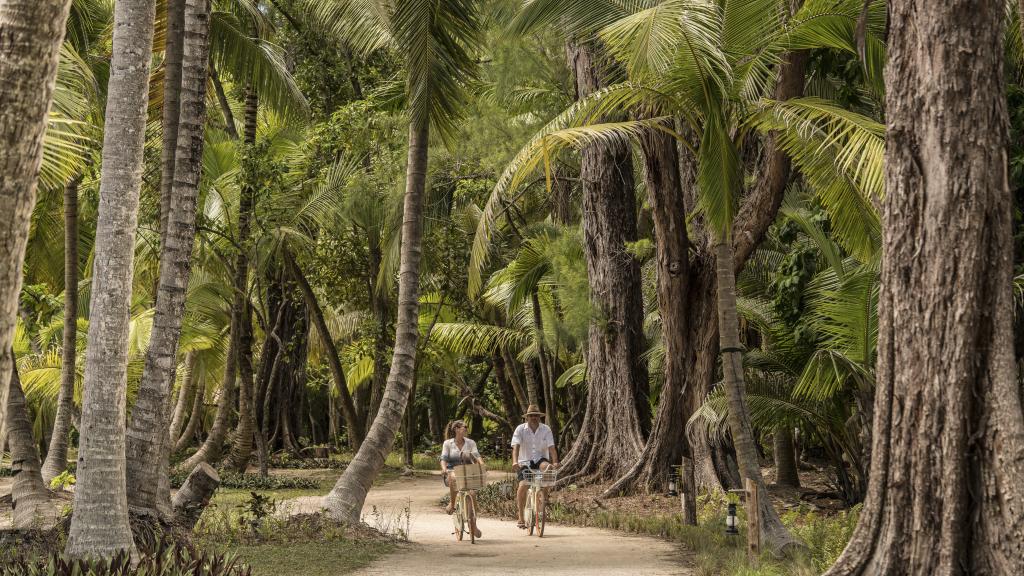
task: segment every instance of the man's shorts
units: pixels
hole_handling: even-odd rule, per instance
[[[529,478],[527,470],[539,470],[541,463],[547,462],[550,463],[550,461],[546,458],[542,458],[537,461],[532,461],[527,465],[522,465],[517,472],[517,479],[520,481],[527,481]]]

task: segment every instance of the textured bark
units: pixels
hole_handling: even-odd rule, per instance
[[[61,379],[61,386],[58,396],[53,428],[45,460],[41,471],[43,480],[46,484],[67,469],[68,438],[71,428],[74,410],[74,390],[76,381],[78,294],[78,188],[82,179],[81,174],[69,181],[64,190],[65,250],[63,329]]]
[[[337,388],[352,448],[357,450],[363,439],[363,424],[359,419],[356,412],[352,397],[349,391],[340,357],[332,336],[330,332],[322,309],[308,281],[292,255],[286,249],[284,255],[290,274],[300,288],[316,329],[325,348],[329,366]]]
[[[891,32],[886,77],[887,135],[882,269],[879,303],[879,338],[871,473],[865,506],[851,542],[829,574],[955,574],[1002,575],[1024,574],[1024,415],[1012,348],[1012,206],[1007,177],[1007,116],[1003,63],[1003,2],[954,0],[941,3],[900,0],[890,3]]]
[[[176,523],[188,529],[194,527],[219,485],[220,479],[215,469],[206,463],[200,463],[192,471],[175,495],[172,505]]]
[[[593,144],[582,150],[581,179],[583,183],[583,226],[591,304],[600,317],[590,323],[586,355],[588,388],[587,406],[579,436],[563,462],[566,482],[616,480],[627,472],[644,446],[644,433],[650,427],[650,412],[647,394],[647,371],[641,357],[644,350],[642,326],[643,312],[639,264],[626,250],[626,244],[637,240],[633,174],[630,148],[626,142]],[[585,97],[605,84],[598,75],[603,65],[595,60],[593,46],[575,45],[568,48],[569,61],[575,73],[577,98]]]
[[[198,377],[197,365],[198,361],[198,356],[195,351],[191,351],[186,354],[185,363],[186,373],[179,389],[170,423],[168,438],[172,445],[180,437],[187,407],[194,394]]]
[[[538,345],[538,359],[543,387],[544,410],[546,414],[546,423],[551,429],[557,445],[560,429],[558,419],[556,398],[554,394],[554,377],[551,367],[551,358],[544,339],[544,326],[538,293],[535,287],[531,296],[531,303],[536,340]]]
[[[155,14],[155,0],[121,0],[115,4],[113,40],[101,172],[100,199],[96,232],[86,361],[84,392],[74,509],[66,550],[70,557],[109,557],[123,549],[136,554],[129,525],[125,475],[125,424],[129,311],[132,289],[133,263],[143,157],[150,64]]]
[[[206,90],[209,53],[210,0],[186,0],[183,55],[181,65],[180,108],[171,192],[167,203],[161,245],[159,281],[152,332],[141,381],[127,433],[127,477],[129,505],[144,514],[170,513],[170,495],[159,492],[161,475],[168,475],[168,464],[164,461],[165,443],[169,443],[167,413],[168,398],[174,382],[177,363],[177,350],[185,307],[195,233],[195,221],[202,166],[206,109]]]
[[[166,25],[163,63],[164,73],[162,119],[161,125],[162,131],[160,197],[160,237],[162,242],[167,232],[167,222],[171,209],[175,171],[175,159],[178,142],[178,131],[181,107],[182,74],[185,37],[185,22],[186,0],[166,0]]]
[[[742,478],[751,480],[757,485],[762,543],[773,551],[783,551],[798,544],[783,524],[772,504],[762,476],[746,399],[736,298],[734,256],[732,243],[727,239],[715,245],[716,265],[718,285],[718,308],[719,330],[723,369],[723,383],[728,401],[728,416],[730,432],[736,451],[737,462]]]
[[[248,292],[249,256],[251,245],[251,226],[255,205],[255,183],[244,182],[240,196],[238,222],[238,241],[240,248],[236,255],[233,282],[233,293],[232,314],[238,317],[238,333],[236,360],[239,373],[238,398],[238,423],[231,440],[231,450],[224,463],[225,467],[243,471],[247,467],[253,449],[253,435],[255,431],[254,386],[252,363],[252,315]],[[258,98],[254,88],[247,89],[244,125],[244,142],[249,150],[256,142],[258,111]]]
[[[360,449],[324,501],[324,505],[332,516],[353,524],[358,522],[366,495],[378,474],[393,443],[402,419],[413,383],[419,331],[418,318],[419,275],[422,250],[424,196],[428,153],[428,126],[412,123],[410,127],[406,190],[404,202],[399,277],[398,311],[395,345],[387,385],[379,411]]]
[[[204,411],[205,383],[197,383],[190,415],[188,422],[180,436],[175,439],[172,452],[177,452],[183,450],[195,437],[201,423]]]
[[[11,469],[13,473],[12,500],[13,527],[17,530],[51,527],[53,518],[47,517],[49,494],[40,472],[40,460],[32,432],[32,424],[19,377],[16,370],[12,370],[9,399],[7,407],[8,418],[7,422],[11,459]]]
[[[7,397],[14,359],[10,352],[15,327],[19,296],[22,283],[22,268],[42,155],[42,143],[55,84],[60,47],[63,40],[71,0],[6,0],[0,4],[0,90],[0,177],[0,436],[5,428]]]
[[[670,135],[650,129],[640,141],[644,156],[645,181],[654,227],[657,250],[657,294],[665,352],[664,381],[652,431],[642,452],[631,470],[604,493],[605,497],[639,488],[649,491],[664,491],[673,466],[679,466],[682,458],[693,459],[689,443],[683,427],[691,415],[690,406],[686,401],[687,372],[693,369],[693,365],[687,363],[691,295],[689,291],[690,271],[689,253],[690,245],[686,228],[686,209],[675,142]],[[684,510],[696,510],[695,491],[684,492]],[[691,476],[684,483],[693,484],[692,466],[688,469]],[[695,523],[695,514],[687,514]]]
[[[792,429],[787,426],[781,426],[776,429],[773,436],[773,452],[776,469],[776,484],[783,486],[799,487],[800,483],[793,441]]]
[[[505,347],[500,351],[505,361],[505,365],[506,373],[509,377],[509,382],[519,403],[519,414],[525,413],[529,405],[529,399],[525,387],[522,382],[518,361]]]

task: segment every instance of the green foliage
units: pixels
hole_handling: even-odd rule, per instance
[[[54,491],[59,491],[68,486],[74,486],[76,483],[75,475],[68,471],[65,471],[51,479],[49,486],[50,489]]]
[[[250,568],[241,562],[232,554],[211,554],[186,545],[161,540],[156,549],[143,555],[135,561],[124,551],[107,560],[70,560],[62,554],[53,554],[49,559],[35,559],[20,557],[0,565],[0,575],[7,576],[106,576],[110,575],[125,576],[248,576],[251,572]]]
[[[253,473],[220,472],[220,487],[225,488],[251,490],[314,489],[321,487],[319,482],[313,479],[280,475],[273,475],[263,476]],[[171,486],[178,489],[188,476],[186,472],[179,472],[171,475]]]

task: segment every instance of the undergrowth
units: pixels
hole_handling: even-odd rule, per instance
[[[819,574],[834,563],[851,537],[859,516],[860,506],[835,514],[823,515],[804,505],[782,513],[781,518],[793,535],[806,545],[806,551],[793,558],[777,559],[766,553],[752,566],[747,557],[745,530],[735,537],[724,533],[727,499],[721,493],[702,495],[698,500],[698,526],[690,526],[683,523],[681,514],[659,514],[643,516],[631,511],[587,506],[568,506],[554,501],[549,510],[549,519],[557,523],[610,529],[662,538],[679,543],[695,553],[696,575],[701,576],[810,576]],[[514,484],[511,480],[491,484],[477,492],[477,505],[483,514],[505,518],[515,518]],[[740,526],[746,526],[745,513],[742,505],[738,509]],[[448,495],[442,498],[443,505],[447,503]]]

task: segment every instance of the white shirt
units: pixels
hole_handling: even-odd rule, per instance
[[[550,427],[540,422],[536,431],[531,430],[527,423],[523,423],[516,428],[512,437],[511,446],[520,446],[518,457],[518,464],[528,464],[532,461],[536,462],[543,458],[550,459],[549,448],[555,446],[553,435]]]
[[[456,440],[452,438],[445,441],[442,448],[441,460],[456,465],[464,463],[471,463],[481,457],[476,444],[472,439],[464,438],[463,448],[460,449],[456,444]]]

